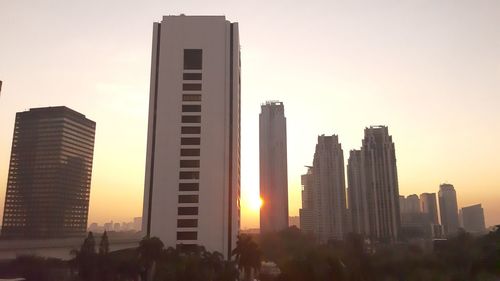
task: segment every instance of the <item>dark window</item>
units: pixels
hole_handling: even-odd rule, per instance
[[[184,69],[202,69],[202,50],[200,49],[184,49]]]
[[[200,145],[200,138],[183,138],[185,137],[181,138],[181,145]]]
[[[182,123],[201,123],[201,116],[182,116]]]
[[[201,95],[199,94],[184,94],[183,97],[183,101],[201,101]]]
[[[181,156],[200,156],[200,149],[181,149]]]
[[[198,225],[198,220],[196,219],[178,219],[177,222],[177,227],[183,228],[184,227],[197,227]]]
[[[183,80],[202,80],[202,74],[200,73],[184,73],[183,76]]]
[[[183,105],[182,108],[182,112],[201,112],[201,105]]]
[[[198,207],[178,207],[178,215],[198,215]]]
[[[198,199],[199,199],[198,195],[179,195],[178,199],[178,203],[198,203]]]
[[[202,89],[202,85],[199,83],[191,83],[187,84],[183,84],[183,90],[186,91],[200,91]]]
[[[182,179],[199,179],[199,172],[188,172],[184,171],[179,173],[179,178]]]
[[[201,127],[182,127],[181,129],[181,133],[184,134],[200,134],[201,132]]]
[[[179,186],[179,190],[182,191],[198,191],[199,189],[199,183],[180,183]]]
[[[197,232],[177,232],[177,240],[197,240]]]
[[[180,160],[180,167],[183,168],[193,168],[200,167],[200,161],[198,160]]]

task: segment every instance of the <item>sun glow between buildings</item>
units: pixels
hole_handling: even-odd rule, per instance
[[[258,212],[262,206],[264,202],[263,201],[259,196],[251,196],[253,197],[249,198],[249,209],[254,212]]]

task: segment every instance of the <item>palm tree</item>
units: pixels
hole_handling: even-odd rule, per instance
[[[250,280],[252,274],[250,274],[252,269],[256,271],[260,269],[262,254],[258,246],[252,239],[249,235],[238,235],[236,246],[232,253],[236,257],[236,261],[240,269],[243,269],[244,275],[244,280]]]

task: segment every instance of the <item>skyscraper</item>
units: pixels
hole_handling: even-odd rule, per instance
[[[287,170],[286,119],[284,115],[284,107],[282,102],[273,101],[269,101],[261,106],[261,112],[259,116],[260,178],[260,195],[264,203],[260,210],[260,233],[275,232],[288,228],[288,193]]]
[[[313,163],[313,223],[314,233],[320,241],[325,242],[331,239],[343,239],[346,232],[346,202],[345,179],[343,151],[337,135],[327,136],[322,135],[318,137]]]
[[[300,227],[303,232],[308,233],[313,233],[313,201],[314,203],[313,196],[313,189],[314,179],[313,174],[312,167],[308,167],[307,173],[301,176],[302,191],[301,195],[302,199],[302,207],[299,211],[300,221]]]
[[[447,235],[452,235],[456,233],[459,228],[458,210],[457,203],[457,199],[456,192],[453,185],[444,183],[446,184],[440,184],[440,188],[438,193],[441,223],[444,229],[444,233]]]
[[[92,168],[95,131],[95,123],[81,114],[66,107],[57,107],[37,108],[17,113],[15,124],[3,220],[2,238],[55,238],[81,236],[86,233]]]
[[[423,193],[421,194],[420,195],[420,208],[422,213],[427,214],[431,223],[435,225],[439,225],[438,210],[436,198],[436,194],[434,193]]]
[[[157,236],[168,246],[182,245],[186,247],[202,245],[208,250],[222,252],[227,259],[235,245],[240,224],[240,54],[238,24],[227,21],[224,16],[164,16],[161,23],[154,23],[146,168],[143,216],[143,231],[149,236]]]
[[[486,230],[485,224],[484,211],[481,204],[477,204],[467,207],[463,207],[460,211],[461,216],[462,220],[462,225],[465,231],[475,234],[483,234]]]
[[[400,224],[399,193],[397,172],[395,150],[394,144],[386,126],[373,126],[365,128],[364,137],[362,143],[361,154],[363,166],[364,182],[367,195],[368,204],[368,211],[370,230],[370,237],[383,242],[393,242],[398,240]]]
[[[368,193],[365,182],[361,150],[351,150],[349,156],[347,168],[348,190],[348,199],[350,214],[350,218],[353,232],[367,236],[369,235],[370,231],[368,208]]]

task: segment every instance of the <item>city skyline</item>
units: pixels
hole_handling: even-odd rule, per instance
[[[90,9],[91,5],[71,7],[54,0],[55,5],[40,6],[23,3],[1,3],[0,30],[4,42],[0,50],[0,78],[3,82],[0,104],[0,196],[3,206],[15,112],[42,106],[66,105],[84,114],[99,124],[96,140],[89,221],[103,222],[112,219],[117,221],[141,215],[146,143],[147,108],[150,69],[151,25],[162,14],[226,14],[228,19],[240,22],[242,33],[242,63],[244,67],[242,105],[242,228],[258,226],[258,213],[246,199],[258,196],[258,163],[256,139],[259,106],[264,100],[279,99],[287,104],[287,118],[290,124],[288,142],[290,150],[288,171],[290,216],[297,215],[300,207],[300,175],[304,173],[303,166],[312,164],[312,155],[317,135],[335,133],[343,144],[345,160],[349,150],[360,146],[361,128],[376,124],[388,125],[397,142],[400,194],[436,192],[438,184],[448,181],[453,183],[459,195],[459,207],[481,202],[485,210],[487,226],[500,222],[498,165],[495,160],[496,144],[500,138],[499,113],[495,108],[499,103],[499,58],[499,4],[490,2],[472,7],[465,2],[421,3],[401,3],[389,9],[385,0],[363,8],[354,4],[317,2],[307,7],[299,6],[277,17],[278,5],[270,3],[266,12],[247,2],[238,7],[222,1],[223,11],[190,3],[152,4],[138,11],[132,2],[121,2],[119,9],[110,4],[102,4],[101,9]],[[296,31],[293,35],[280,33],[281,22],[289,23]],[[309,31],[319,24],[326,25],[329,37]],[[376,106],[385,108],[382,114],[373,110]],[[259,14],[260,21],[249,14]],[[435,5],[431,13],[425,8]]]

